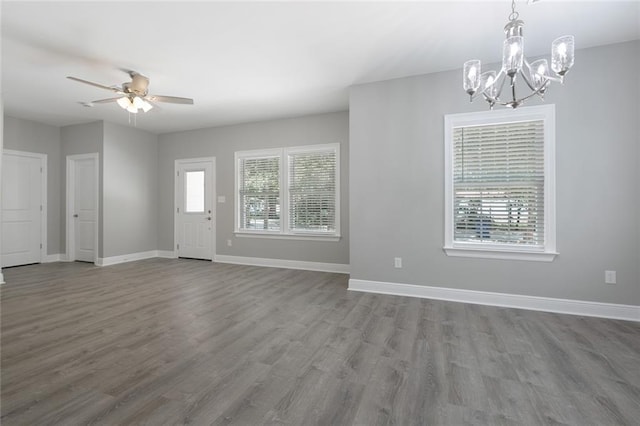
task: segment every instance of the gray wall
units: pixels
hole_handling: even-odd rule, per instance
[[[60,253],[66,253],[66,156],[73,155],[95,153],[99,153],[99,181],[98,185],[99,189],[99,235],[98,256],[102,258],[103,244],[103,200],[102,193],[103,171],[104,167],[103,162],[103,153],[104,125],[102,121],[98,121],[90,123],[60,127],[61,141],[61,182],[60,201],[61,213],[59,226],[61,235]]]
[[[5,122],[4,114],[4,110],[1,91],[0,92],[0,181],[2,175],[2,160],[4,145],[4,120]],[[3,274],[0,267],[0,284],[5,282]],[[1,188],[0,191],[0,211],[2,211],[2,203]],[[2,252],[2,238],[0,238],[0,255]],[[0,183],[0,188],[2,187],[1,182]]]
[[[100,121],[58,128],[24,120],[8,118],[14,123],[9,130],[9,139],[17,139],[15,149],[31,150],[50,154],[50,187],[53,180],[57,186],[49,191],[50,203],[49,210],[56,215],[50,218],[49,235],[54,229],[57,234],[55,247],[49,239],[49,253],[64,253],[66,249],[66,156],[93,153],[99,153],[99,257],[108,257],[152,250],[156,250],[157,212],[157,136],[143,131]],[[56,144],[46,147],[50,151],[35,150],[46,137],[46,131],[57,135]]]
[[[345,264],[349,264],[349,250],[348,147],[348,114],[344,112],[334,113],[271,121],[159,135],[159,186],[163,189],[160,193],[158,240],[159,250],[173,250],[174,244],[174,182],[173,173],[175,160],[179,159],[216,156],[216,179],[217,195],[226,197],[226,203],[215,203],[217,215],[216,228],[216,254]],[[234,237],[234,151],[329,143],[341,143],[341,238],[339,242],[287,240],[243,237]],[[227,239],[233,240],[233,247],[227,247]]]
[[[158,186],[157,182],[158,170],[158,148],[156,135],[131,127],[127,127],[105,122],[104,131],[102,166],[103,171],[102,186],[102,211],[103,225],[101,258],[155,250],[157,249],[158,213]]]
[[[58,254],[64,238],[59,226],[61,219],[61,201],[60,197],[61,189],[61,139],[60,128],[28,120],[5,116],[3,136],[5,149],[17,150],[38,153],[47,155],[47,254]]]
[[[447,257],[442,250],[444,237],[443,118],[445,114],[485,110],[487,104],[479,99],[471,105],[462,89],[459,70],[354,86],[350,95],[350,144],[351,278],[358,279],[626,304],[640,304],[640,195],[638,188],[640,180],[638,78],[640,41],[576,51],[576,63],[564,86],[551,85],[546,102],[556,104],[557,184],[557,247],[560,255],[551,263],[460,258]],[[604,270],[617,270],[618,285],[604,285]],[[403,269],[393,269],[393,259],[396,255],[403,258]],[[611,70],[622,70],[610,78]]]

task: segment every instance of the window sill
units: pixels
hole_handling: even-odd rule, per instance
[[[552,262],[558,254],[557,252],[533,251],[523,251],[494,248],[459,247],[445,246],[443,249],[448,256],[455,257],[481,258],[488,259],[513,260],[548,262]]]
[[[341,239],[340,235],[306,234],[292,234],[274,233],[258,232],[236,231],[234,233],[236,237],[247,238],[261,238],[272,239],[295,240],[310,240],[321,241],[336,242]]]

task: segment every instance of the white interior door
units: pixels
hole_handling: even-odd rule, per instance
[[[5,267],[42,262],[44,204],[43,197],[45,190],[43,173],[46,166],[46,156],[41,154],[22,153],[15,151],[5,151],[3,155],[2,178],[2,266]]]
[[[200,159],[196,160],[176,160],[176,206],[175,215],[176,237],[176,248],[178,257],[212,260],[213,256],[215,221],[213,206],[213,200],[215,193],[213,176],[214,172],[214,159]]]
[[[98,177],[97,170],[98,165],[97,154],[68,156],[67,180],[68,184],[68,224],[69,230],[67,239],[69,260],[95,262],[97,254],[97,228],[98,224],[97,181]]]

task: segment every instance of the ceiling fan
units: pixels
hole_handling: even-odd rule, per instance
[[[194,104],[193,99],[180,97],[153,95],[148,93],[149,78],[135,71],[129,70],[123,70],[131,76],[131,81],[122,83],[121,87],[115,86],[107,86],[71,76],[66,77],[75,81],[93,86],[111,91],[119,95],[118,97],[103,99],[85,103],[85,105],[90,106],[96,104],[116,102],[121,107],[132,113],[137,113],[140,109],[146,112],[153,108],[152,102],[160,102],[180,104]]]

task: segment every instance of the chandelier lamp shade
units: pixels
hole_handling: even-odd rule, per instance
[[[495,104],[516,108],[528,99],[536,95],[543,99],[546,91],[551,82],[563,83],[564,77],[574,64],[574,37],[569,34],[558,38],[552,42],[551,51],[551,67],[546,59],[539,59],[531,63],[524,56],[524,41],[523,32],[524,22],[519,19],[519,14],[515,10],[515,0],[512,0],[512,11],[509,17],[509,21],[504,28],[506,38],[503,43],[502,56],[502,67],[498,73],[492,70],[482,73],[481,68],[481,61],[476,59],[465,62],[463,69],[463,87],[472,101],[480,95],[488,102],[492,110]],[[524,82],[519,86],[524,88],[528,91],[524,96],[518,97],[516,85],[519,81]],[[503,98],[504,87],[507,86],[508,94]]]
[[[146,101],[138,96],[125,96],[118,99],[117,100],[118,105],[131,113],[138,113],[141,108],[145,112],[147,112],[153,108],[152,104]]]

